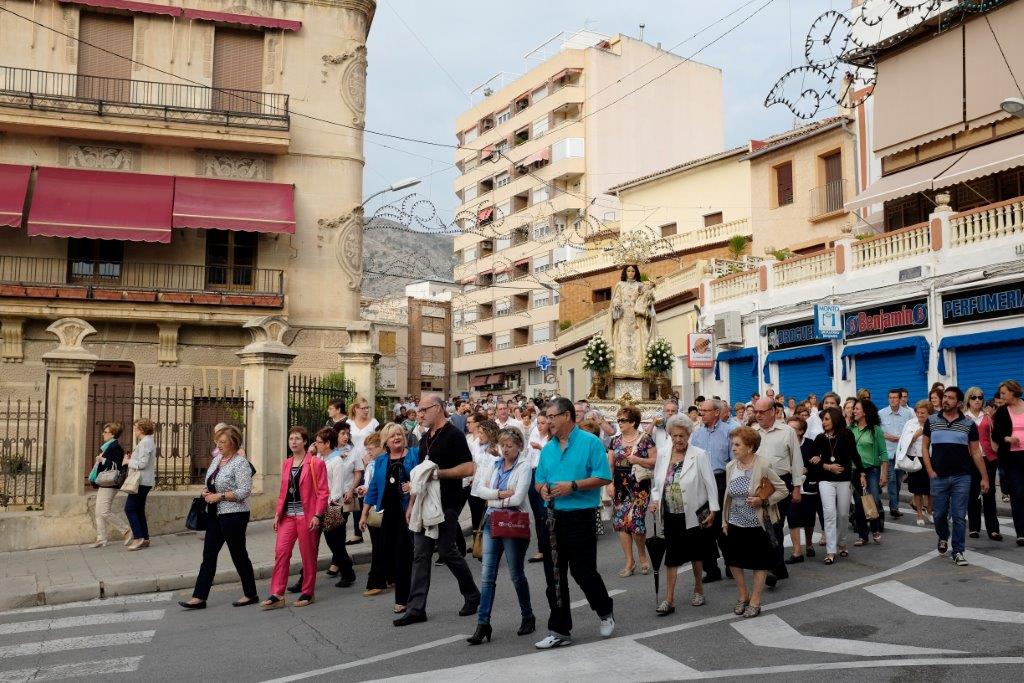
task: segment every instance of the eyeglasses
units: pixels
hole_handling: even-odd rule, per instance
[[[753,411],[755,415],[767,414],[776,412],[776,411],[775,407],[771,409],[763,410],[756,409]]]
[[[620,424],[631,423],[633,419],[628,418],[618,418],[616,422]]]
[[[569,411],[560,411],[562,412],[552,413],[547,413],[546,416],[550,419],[552,419],[565,414]]]

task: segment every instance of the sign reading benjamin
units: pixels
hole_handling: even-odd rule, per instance
[[[847,312],[845,316],[845,335],[847,339],[854,339],[925,328],[929,325],[927,298],[916,299]]]
[[[843,335],[843,320],[839,305],[827,304],[816,304],[814,307],[814,322],[815,336],[820,339],[841,339]]]
[[[714,336],[709,333],[689,333],[687,338],[688,352],[687,364],[689,368],[712,368],[714,365]]]
[[[801,320],[777,325],[768,325],[767,330],[768,346],[771,351],[817,343],[818,340],[815,335],[815,326],[813,320]]]
[[[1020,281],[1000,284],[968,291],[942,294],[942,315],[944,325],[998,318],[1024,314],[1024,282]]]

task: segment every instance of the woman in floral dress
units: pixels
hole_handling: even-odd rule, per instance
[[[624,569],[619,572],[619,576],[624,578],[633,575],[636,566],[633,555],[633,544],[637,549],[641,573],[648,574],[650,570],[645,548],[646,526],[646,515],[650,499],[652,473],[657,457],[656,446],[651,437],[638,429],[641,419],[640,410],[628,405],[618,411],[617,420],[621,433],[612,440],[609,456],[614,478],[609,491],[613,499],[613,528],[618,534],[626,562]]]

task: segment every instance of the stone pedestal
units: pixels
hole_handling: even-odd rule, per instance
[[[354,384],[356,393],[368,401],[372,412],[376,404],[375,397],[376,383],[375,372],[380,356],[374,347],[374,331],[371,321],[358,320],[347,323],[345,328],[349,337],[349,343],[339,352],[342,362],[343,371],[347,380],[351,380]]]
[[[97,356],[83,348],[83,339],[97,331],[87,322],[77,318],[63,318],[50,325],[46,330],[59,338],[58,348],[41,356],[47,372],[46,408],[47,412],[44,490],[44,509],[46,517],[59,517],[85,513],[88,508],[83,479],[98,444],[88,444],[88,382],[98,360]]]
[[[607,393],[608,399],[601,401],[591,401],[591,405],[607,416],[612,417],[622,406],[632,405],[640,409],[643,421],[647,422],[653,419],[662,406],[660,402],[647,400],[648,392],[647,387],[648,383],[647,379],[637,378],[615,377],[610,380],[612,385]]]
[[[287,448],[287,408],[288,370],[298,354],[281,341],[289,326],[283,318],[276,316],[268,316],[249,320],[243,327],[251,332],[254,341],[236,353],[243,367],[246,396],[253,403],[246,428],[246,453],[257,471],[254,481],[254,491],[258,493],[266,492],[272,494],[277,491],[280,483],[280,467]]]

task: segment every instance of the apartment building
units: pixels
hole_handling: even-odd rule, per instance
[[[1020,379],[1024,361],[1024,247],[1024,107],[1012,73],[1000,55],[1000,44],[1012,66],[1024,55],[1015,37],[1024,29],[1024,2],[1018,0],[994,5],[949,3],[889,14],[850,40],[849,62],[877,65],[877,76],[864,129],[873,167],[882,170],[859,194],[845,200],[844,206],[885,228],[877,234],[858,234],[860,220],[829,249],[814,255],[761,264],[759,269],[706,281],[701,287],[704,324],[732,316],[731,334],[718,338],[715,368],[703,372],[703,392],[741,400],[766,384],[797,398],[831,389],[845,396],[867,387],[873,396],[884,396],[891,387],[907,388],[912,402],[925,398],[932,383],[981,388],[988,397],[1004,379]],[[841,307],[832,334],[823,334],[822,302]]]
[[[374,323],[376,330],[376,347],[380,357],[377,372],[377,386],[385,396],[393,398],[418,395],[422,392],[437,392],[449,396],[452,384],[450,378],[452,347],[452,300],[459,290],[450,283],[426,281],[406,285],[404,295],[363,301],[361,317]]]
[[[84,347],[100,356],[98,377],[113,376],[122,383],[240,388],[241,366],[235,352],[251,339],[243,323],[259,316],[281,315],[291,327],[285,341],[296,352],[295,369],[338,369],[346,321],[358,319],[361,252],[362,123],[365,110],[366,39],[375,8],[373,0],[328,0],[314,4],[274,1],[246,7],[226,0],[170,0],[163,4],[100,0],[9,0],[0,21],[0,300],[5,368],[0,384],[13,395],[34,396],[41,392],[45,373],[39,357],[57,342],[45,328],[60,317],[79,317],[97,328]],[[340,126],[308,121],[292,125],[305,114],[339,122]]]
[[[606,37],[590,32],[563,35],[527,55],[537,65],[506,83],[489,82],[481,101],[458,117],[454,130],[462,148],[455,155],[461,174],[453,186],[459,199],[455,278],[465,289],[453,304],[455,392],[540,394],[555,389],[555,373],[536,368],[537,358],[553,353],[561,294],[550,270],[580,255],[586,242],[620,219],[618,202],[603,193],[614,184],[666,167],[679,158],[694,158],[722,151],[723,137],[721,72],[624,35]],[[664,73],[644,88],[637,87]]]

